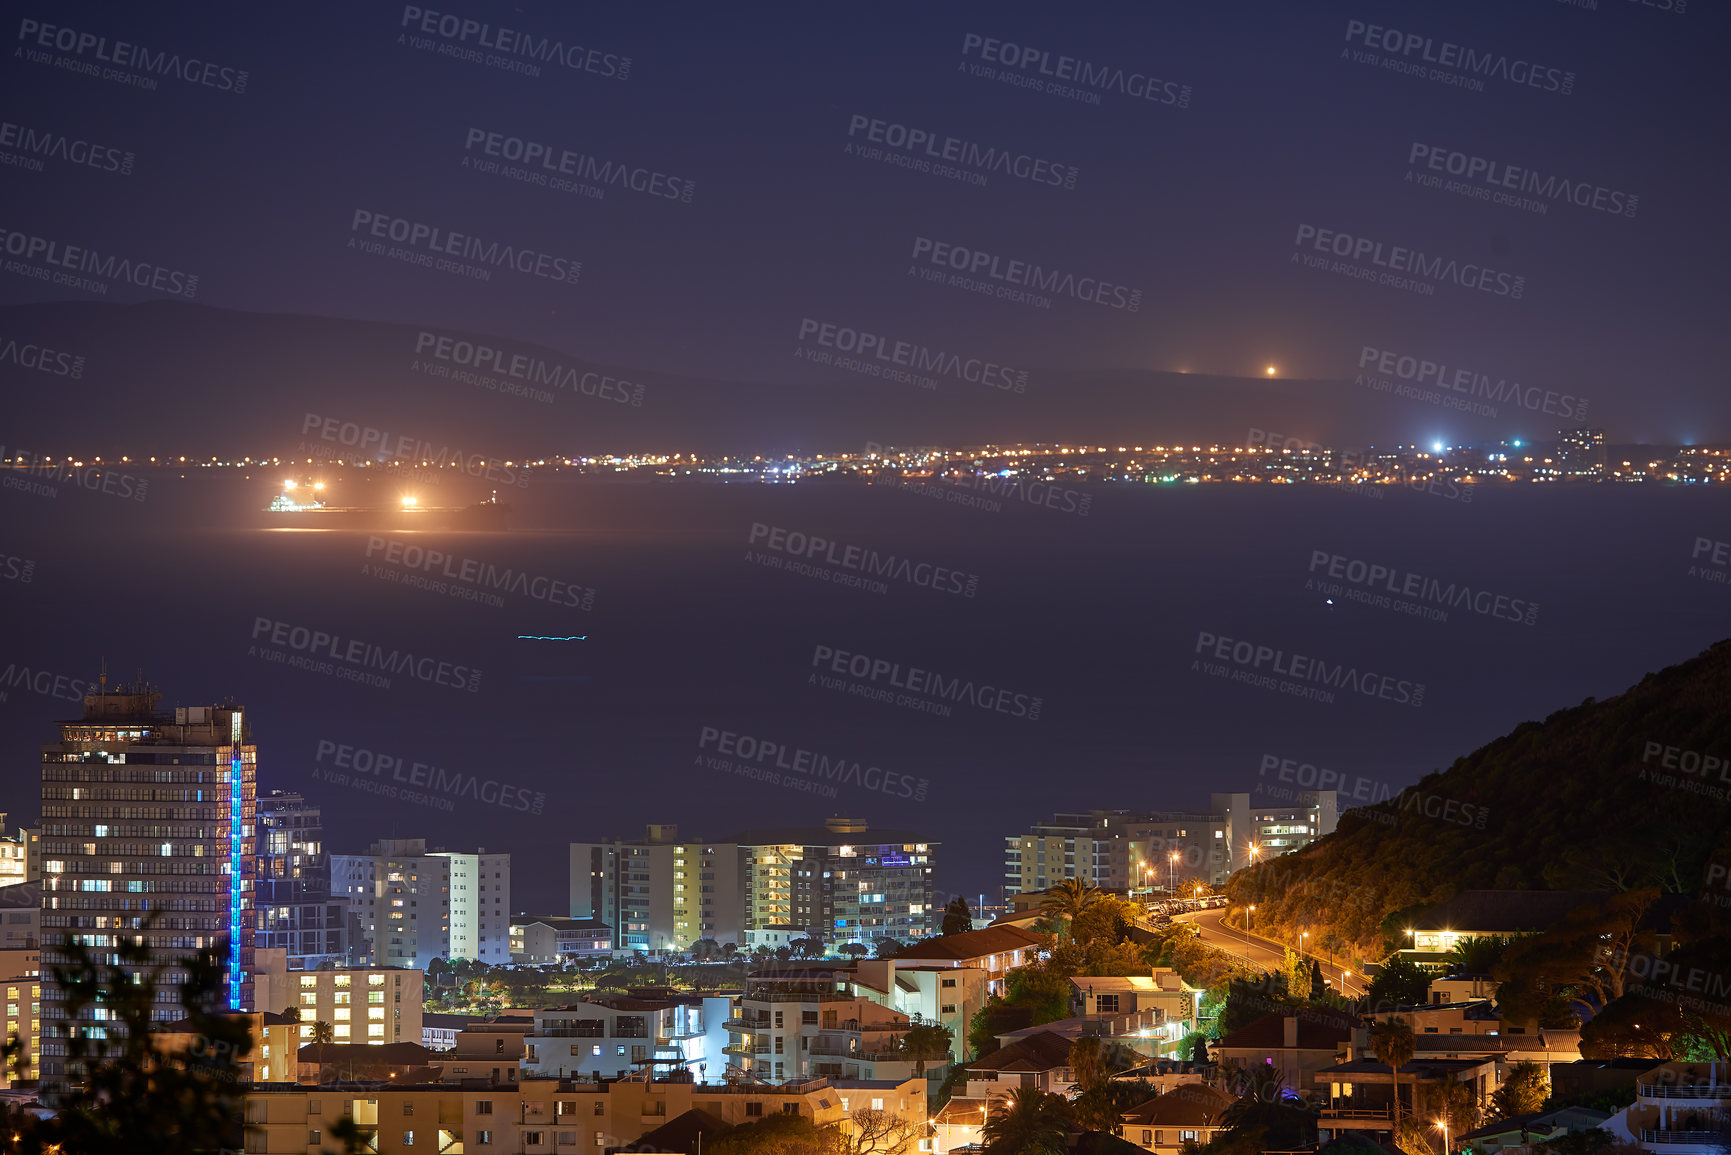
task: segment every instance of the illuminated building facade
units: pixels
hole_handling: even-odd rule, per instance
[[[594,920],[613,928],[615,950],[687,950],[697,941],[708,938],[718,943],[743,943],[745,900],[745,869],[738,843],[682,839],[675,824],[648,825],[644,839],[570,844],[571,918]]]
[[[433,959],[472,959],[501,964],[510,962],[510,854],[428,851],[425,839],[384,839],[375,843],[369,855],[331,855],[333,891],[349,905],[367,942],[351,945],[351,955],[374,965],[425,969]]]
[[[1577,429],[1560,431],[1556,457],[1558,471],[1564,478],[1582,478],[1603,476],[1606,466],[1606,449],[1603,429]]]
[[[22,828],[12,831],[6,830],[8,814],[0,811],[0,887],[38,881],[41,875],[40,828]]]
[[[910,832],[870,829],[864,820],[838,817],[828,819],[823,827],[764,830],[738,835],[736,840],[754,864],[753,882],[757,882],[757,865],[766,859],[785,864],[790,912],[778,922],[804,928],[827,943],[872,945],[884,938],[906,943],[936,933],[942,912],[934,909],[933,883],[937,844]]]
[[[1338,815],[1336,791],[1290,788],[1272,783],[1258,793],[1212,793],[1207,811],[1153,811],[1100,810],[1056,814],[1051,822],[1035,825],[1028,833],[1006,836],[1005,893],[1038,893],[1071,878],[1104,889],[1142,895],[1163,894],[1175,888],[1181,896],[1189,885],[1217,885],[1256,858],[1277,855],[1299,849],[1335,829]]]
[[[68,1041],[76,1033],[94,1041],[93,1054],[119,1029],[100,1002],[72,1014],[61,991],[46,976],[51,966],[71,962],[69,947],[82,945],[97,964],[117,962],[116,947],[124,941],[143,943],[160,966],[154,1021],[182,1019],[178,985],[186,976],[183,959],[201,948],[218,949],[228,975],[222,1009],[250,1010],[256,869],[256,756],[243,707],[233,704],[176,708],[172,714],[158,712],[159,692],[145,683],[108,688],[104,678],[97,691],[84,696],[82,718],[60,723],[61,740],[42,748],[42,1078],[45,1095],[81,1075],[68,1060]]]
[[[286,952],[289,969],[313,969],[326,960],[339,965],[346,960],[347,903],[331,894],[330,856],[324,850],[321,811],[298,794],[274,790],[258,799],[258,838],[259,864],[256,903],[258,913],[255,946],[260,949],[279,948]]]

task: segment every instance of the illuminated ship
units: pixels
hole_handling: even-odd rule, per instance
[[[346,507],[329,505],[322,499],[323,483],[313,483],[305,487],[291,478],[266,509],[271,528],[369,530],[497,530],[505,528],[510,506],[500,502],[495,491],[489,500],[462,507],[423,506],[415,495],[404,495],[396,507]],[[296,495],[303,488],[313,492],[304,499]]]

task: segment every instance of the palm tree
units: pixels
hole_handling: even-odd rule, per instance
[[[1049,890],[1042,904],[1042,913],[1049,918],[1064,920],[1067,925],[1073,924],[1075,919],[1089,907],[1101,899],[1102,895],[1099,889],[1078,879],[1071,878],[1064,880]]]
[[[1371,1046],[1377,1060],[1390,1066],[1394,1097],[1394,1115],[1395,1129],[1398,1134],[1400,1118],[1400,1105],[1398,1068],[1412,1059],[1415,1046],[1412,1028],[1408,1021],[1397,1016],[1377,1023],[1370,1031]]]
[[[330,1022],[319,1020],[314,1022],[312,1029],[312,1041],[316,1044],[328,1044],[334,1042],[334,1027]]]
[[[1070,1119],[1070,1105],[1062,1095],[1044,1092],[1032,1087],[1018,1087],[1011,1092],[1004,1109],[989,1119],[983,1129],[986,1155],[1030,1155],[1041,1152],[1060,1155],[1064,1152]]]

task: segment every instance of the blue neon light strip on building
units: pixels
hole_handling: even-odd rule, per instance
[[[229,1008],[234,1011],[241,1011],[243,978],[242,968],[241,905],[242,859],[244,812],[241,717],[237,710],[232,716],[230,878]]]

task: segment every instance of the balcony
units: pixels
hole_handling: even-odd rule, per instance
[[[1681,1084],[1658,1083],[1654,1084],[1637,1084],[1638,1093],[1641,1099],[1694,1100],[1705,1100],[1714,1101],[1731,1100],[1731,1083]]]
[[[1705,1151],[1715,1149],[1715,1145],[1723,1141],[1724,1132],[1708,1131],[1659,1130],[1643,1128],[1640,1132],[1640,1139],[1643,1144],[1653,1144],[1674,1145],[1687,1148],[1692,1151]]]
[[[759,1044],[754,1046],[729,1045],[723,1048],[723,1053],[741,1057],[755,1057],[769,1054],[771,1047],[767,1044]]]
[[[731,1032],[745,1032],[770,1029],[770,1020],[766,1018],[749,1018],[735,1016],[724,1021],[723,1028]]]

